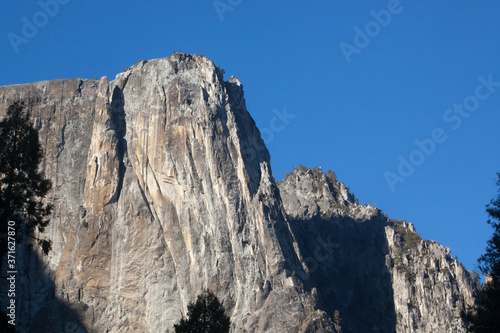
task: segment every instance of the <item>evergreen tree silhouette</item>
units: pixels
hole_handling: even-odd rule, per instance
[[[0,258],[5,259],[0,261],[1,272],[16,270],[15,262],[16,258],[15,253],[8,257],[6,255],[8,251],[15,250],[15,243],[22,241],[24,235],[36,240],[41,247],[44,254],[48,254],[51,248],[50,240],[42,238],[34,231],[43,232],[48,224],[52,206],[44,203],[43,199],[51,188],[51,184],[38,169],[42,158],[42,150],[39,142],[38,133],[31,123],[22,103],[14,103],[8,108],[6,116],[0,123]],[[10,320],[3,307],[0,311],[0,332],[16,332],[15,327],[7,322]],[[5,263],[8,267],[2,267]]]
[[[178,324],[174,325],[175,333],[225,333],[229,332],[230,326],[230,320],[218,299],[210,290],[204,290],[202,294],[198,296],[196,302],[188,304],[188,318],[182,318]]]
[[[487,222],[493,227],[494,231],[493,235],[487,244],[486,253],[479,258],[480,269],[486,276],[485,282],[481,287],[476,297],[476,306],[470,309],[465,312],[461,312],[465,322],[469,324],[469,332],[481,333],[500,332],[500,188],[499,189],[499,194],[496,199],[492,199],[486,210],[490,218]],[[498,175],[497,185],[500,187],[500,172]]]
[[[34,238],[42,248],[43,252],[47,255],[51,248],[51,240],[35,237],[34,231],[43,232],[49,221],[49,217],[52,210],[52,205],[43,203],[43,199],[51,188],[50,180],[44,178],[43,173],[39,171],[39,166],[42,159],[42,150],[39,141],[38,133],[29,120],[29,116],[24,110],[24,103],[14,103],[8,109],[6,117],[0,123],[0,256],[3,257],[7,251],[7,241],[9,233],[8,222],[14,220],[16,240],[19,241],[24,236]]]

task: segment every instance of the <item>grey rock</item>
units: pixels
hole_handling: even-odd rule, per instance
[[[377,208],[367,205],[359,205],[352,194],[348,192],[344,185],[336,180],[332,172],[324,173],[320,168],[301,167],[288,174],[278,185],[293,233],[296,238],[306,276],[303,280],[308,282],[318,289],[320,306],[333,318],[335,310],[339,311],[343,331],[354,332],[467,332],[459,312],[474,304],[474,294],[477,286],[471,275],[459,261],[451,259],[450,250],[434,242],[422,240],[411,223],[390,219]]]
[[[319,169],[296,170],[278,185],[270,168],[270,157],[255,123],[246,109],[242,86],[236,77],[224,82],[222,72],[207,58],[177,52],[172,57],[139,62],[112,80],[61,80],[0,87],[0,117],[12,102],[20,100],[25,102],[39,131],[45,152],[43,169],[54,185],[49,197],[55,208],[47,234],[53,241],[53,251],[45,257],[25,244],[18,245],[19,251],[25,251],[18,264],[23,273],[19,282],[19,295],[25,302],[18,326],[20,331],[115,332],[168,332],[187,310],[187,305],[206,287],[219,297],[231,318],[233,332],[380,332],[448,332],[447,324],[459,332],[465,331],[456,311],[473,301],[474,285],[469,273],[438,244],[423,241],[404,247],[406,232],[415,233],[410,225],[392,222],[377,208],[357,205],[354,197],[344,185]],[[342,318],[334,319],[336,309]]]

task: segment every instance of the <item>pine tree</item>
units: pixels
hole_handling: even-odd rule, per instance
[[[462,314],[464,319],[469,325],[469,331],[479,333],[500,332],[500,189],[497,199],[492,199],[486,210],[490,218],[487,223],[493,227],[494,231],[493,235],[487,244],[486,253],[479,257],[480,271],[487,276],[485,282],[481,287],[477,295],[475,307]],[[497,184],[500,188],[500,174],[499,172]]]
[[[51,184],[39,169],[42,158],[42,150],[39,142],[38,133],[29,119],[29,115],[24,110],[24,103],[14,103],[8,109],[6,117],[0,123],[0,258],[7,253],[8,236],[15,234],[17,242],[25,236],[35,239],[41,247],[44,253],[48,254],[51,248],[51,240],[35,236],[35,230],[42,233],[49,222],[49,217],[52,210],[52,205],[44,203],[43,199],[51,188]],[[14,228],[8,228],[9,221],[14,221]]]
[[[188,318],[182,318],[178,324],[174,325],[175,333],[225,333],[229,332],[230,326],[230,320],[218,299],[211,291],[205,290],[202,294],[198,296],[196,302],[188,304]]]

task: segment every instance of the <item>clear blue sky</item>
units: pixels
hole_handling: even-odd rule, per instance
[[[486,224],[485,204],[496,194],[495,175],[500,169],[500,87],[479,87],[478,76],[500,82],[500,5],[497,1],[399,1],[316,1],[310,2],[230,0],[216,1],[219,14],[212,1],[95,1],[61,0],[57,13],[43,14],[41,5],[35,1],[8,1],[3,4],[0,26],[0,85],[73,77],[92,78],[107,75],[111,79],[125,67],[141,60],[169,56],[173,50],[192,53],[203,53],[226,70],[226,77],[236,75],[244,85],[248,109],[261,129],[276,130],[266,136],[276,178],[281,179],[287,171],[300,164],[334,170],[362,202],[374,202],[391,217],[412,221],[424,238],[435,240],[450,248],[469,269],[473,269],[492,231]],[[386,171],[398,176],[399,155],[418,164],[411,175],[403,173],[404,183],[396,181],[393,192],[386,179]],[[418,152],[415,140],[427,141],[436,129],[441,131],[435,149],[428,156]],[[284,109],[295,117],[283,129],[273,118]],[[447,110],[466,101],[471,112]],[[377,24],[372,13],[389,9],[391,17],[381,15]],[[368,27],[370,43],[357,34]],[[40,27],[35,31],[22,27],[35,21]],[[342,51],[341,44],[351,52],[349,62]]]

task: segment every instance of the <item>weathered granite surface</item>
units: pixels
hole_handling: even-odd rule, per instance
[[[305,280],[318,289],[323,308],[333,318],[336,309],[343,320],[343,331],[356,332],[467,332],[459,315],[461,310],[474,303],[474,292],[477,287],[476,282],[460,262],[451,258],[450,250],[434,242],[422,240],[411,223],[390,219],[378,209],[369,205],[360,205],[343,183],[337,181],[334,172],[323,173],[320,168],[311,169],[303,166],[290,173],[278,185],[284,206],[290,218],[290,223],[302,253],[307,257],[302,260],[307,276]]]
[[[319,170],[297,169],[278,185],[271,172],[269,154],[246,107],[241,83],[234,77],[224,82],[222,72],[206,57],[177,53],[172,57],[140,62],[110,81],[105,76],[100,81],[72,79],[0,87],[0,118],[12,101],[24,101],[39,132],[45,151],[43,167],[54,186],[49,198],[55,207],[51,224],[47,232],[53,241],[53,250],[48,257],[41,256],[26,245],[17,246],[24,255],[20,260],[19,300],[22,308],[17,327],[23,332],[164,332],[170,331],[202,288],[209,288],[218,295],[231,317],[233,332],[438,332],[465,332],[457,315],[460,308],[473,302],[474,284],[469,273],[439,244],[414,239],[406,233],[415,234],[412,225],[389,220],[379,209],[357,205],[345,186]]]

